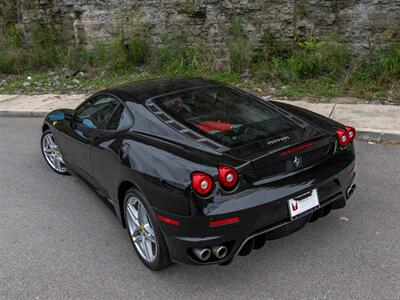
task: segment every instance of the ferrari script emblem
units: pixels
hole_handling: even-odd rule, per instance
[[[276,139],[270,140],[266,142],[268,145],[272,145],[278,143],[278,142],[282,142],[291,139],[287,136],[283,136],[285,137],[281,137]]]

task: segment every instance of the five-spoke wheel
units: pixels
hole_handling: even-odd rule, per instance
[[[124,210],[125,221],[129,237],[133,244],[137,254],[144,264],[150,269],[156,271],[166,268],[171,264],[168,249],[153,210],[142,193],[132,187],[126,192],[124,202]]]
[[[46,161],[51,168],[56,172],[60,174],[68,174],[67,169],[59,148],[55,141],[54,136],[50,130],[48,130],[43,133],[41,140],[41,147],[43,155]]]
[[[132,238],[134,244],[137,250],[144,260],[148,262],[153,262],[157,254],[157,240],[155,236],[154,230],[152,225],[147,211],[143,204],[136,197],[132,196],[127,199],[126,209],[127,213],[126,216],[128,230]]]

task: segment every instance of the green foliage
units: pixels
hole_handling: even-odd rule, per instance
[[[32,58],[31,63],[33,64],[32,67],[49,67],[53,68],[58,66],[61,64],[60,49],[64,46],[57,33],[50,28],[38,24],[33,28],[32,33]]]
[[[232,27],[232,33],[233,37],[228,44],[230,64],[230,68],[232,72],[242,73],[247,72],[250,68],[253,56],[252,44],[246,36],[243,28],[239,22],[235,20]]]
[[[236,84],[240,82],[241,78],[240,79],[240,74],[231,72],[219,72],[212,74],[210,77],[211,79],[219,81],[224,83],[231,84]]]
[[[68,46],[58,48],[57,51],[58,61],[55,67],[61,67],[69,69],[79,69],[84,63],[86,58],[85,53],[86,55],[86,51],[83,50],[75,47],[71,45],[66,45]]]
[[[260,41],[261,48],[258,60],[268,61],[272,61],[275,58],[286,58],[290,56],[294,48],[284,43],[279,40],[270,32],[265,32]]]
[[[261,48],[253,59],[251,70],[253,76],[258,80],[266,80],[273,79],[285,82],[303,82],[306,80],[328,75],[337,79],[340,75],[348,66],[350,55],[348,50],[345,45],[333,40],[328,40],[320,41],[312,40],[301,43],[295,47],[290,47],[282,43],[271,34],[265,34],[261,40]]]
[[[349,90],[352,96],[362,98],[370,98],[372,95],[381,97],[389,90],[394,88],[399,91],[400,69],[400,43],[395,43],[386,48],[375,49],[372,53],[361,61],[358,62],[355,70],[351,73],[343,84],[347,90]]]
[[[128,39],[124,39],[120,36],[115,36],[112,40],[109,46],[109,53],[107,53],[106,46],[103,44],[97,44],[96,52],[99,56],[100,61],[103,62],[108,56],[110,63],[110,67],[114,70],[128,70],[135,66],[139,66],[149,62],[152,50],[148,43],[146,39],[142,37],[133,36]]]
[[[151,47],[148,43],[146,39],[147,38],[142,37],[134,36],[130,38],[128,52],[129,50],[129,58],[132,63],[137,66],[142,65],[149,62],[149,60],[151,56]]]
[[[129,66],[127,65],[128,59],[128,53],[127,48],[124,44],[124,40],[119,36],[114,36],[110,44],[110,51],[109,56],[110,60],[110,67],[114,70],[122,70],[127,68]]]
[[[85,91],[122,82],[121,81],[173,76],[203,76],[247,88],[271,86],[275,87],[278,95],[292,97],[302,96],[331,97],[346,95],[367,98],[387,95],[387,91],[394,90],[395,95],[400,88],[400,43],[395,43],[386,48],[376,49],[368,56],[352,62],[347,46],[335,39],[306,40],[294,45],[280,41],[268,30],[257,43],[247,37],[243,28],[238,21],[234,21],[232,27],[232,38],[227,41],[227,57],[219,56],[217,61],[210,46],[199,44],[188,44],[184,38],[165,38],[160,46],[152,45],[145,33],[133,33],[129,36],[116,35],[110,42],[96,42],[88,47],[75,46],[71,37],[49,27],[37,24],[28,32],[28,40],[23,36],[18,27],[10,23],[0,31],[6,35],[0,35],[0,73],[9,74],[25,74],[17,79],[0,87],[0,91],[21,90],[31,92],[49,84],[48,79],[34,75],[46,73],[48,69],[81,69],[94,78],[80,78],[81,85],[75,85],[67,78],[60,78],[52,91],[79,89]],[[39,81],[40,86],[24,85],[28,72],[31,77]],[[190,0],[187,8],[194,1]]]
[[[287,61],[289,68],[291,68],[296,75],[296,79],[307,80],[305,79],[315,78],[319,76],[332,75],[330,76],[338,77],[348,65],[350,57],[350,54],[346,46],[334,40],[330,40],[326,41],[309,41],[300,44],[300,48],[296,49]]]
[[[307,80],[304,84],[305,94],[312,95],[316,97],[322,97],[331,98],[335,97],[339,95],[341,91],[340,90],[341,88],[336,79],[329,76],[325,76],[317,79],[311,79]]]
[[[379,71],[384,78],[388,79],[393,78],[400,79],[400,43],[397,43],[392,45],[386,49],[379,52],[377,56],[378,56]]]
[[[154,50],[151,59],[151,65],[154,72],[164,74],[168,76],[185,76],[196,75],[201,76],[211,72],[212,61],[212,57],[205,47],[201,45],[187,46],[182,40],[174,39]]]
[[[17,1],[0,0],[0,40],[5,38],[8,34],[10,32],[8,32],[11,27],[15,27],[15,25],[17,21]]]
[[[295,69],[297,68],[293,68],[293,59],[292,57],[288,59],[277,58],[273,59],[272,64],[273,71],[272,72],[274,76],[275,79],[285,83],[289,83],[298,82],[300,81],[298,70]],[[292,61],[290,64],[290,59],[292,59]]]
[[[0,73],[9,74],[18,74],[27,68],[29,60],[29,56],[25,53],[23,49],[16,48],[11,46],[11,47],[6,48],[6,45],[0,45]]]
[[[16,47],[21,47],[22,45],[22,34],[21,32],[16,25],[13,25],[9,27],[8,37],[11,44]]]
[[[105,43],[100,41],[96,41],[93,46],[94,47],[86,49],[82,52],[83,58],[83,60],[88,66],[96,68],[100,67],[104,67],[107,63],[109,55],[108,50],[108,45]]]
[[[0,71],[3,73],[8,74],[13,73],[14,69],[13,65],[13,61],[8,52],[9,51],[3,50],[5,49],[0,49]]]
[[[261,60],[256,63],[252,63],[250,71],[253,77],[258,81],[267,81],[272,79],[273,78],[272,67],[272,63],[268,61]]]
[[[351,73],[349,77],[344,84],[345,89],[351,90],[352,96],[362,98],[367,98],[369,95],[378,93],[384,89],[384,87],[380,81],[375,79],[373,73],[368,73],[361,68],[356,71]]]

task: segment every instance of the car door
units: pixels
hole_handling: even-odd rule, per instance
[[[94,140],[92,148],[92,164],[93,174],[96,180],[107,195],[109,197],[110,192],[116,190],[122,167],[121,162],[129,152],[129,145],[124,143],[124,136],[128,130],[133,126],[133,116],[127,107],[121,102],[114,111],[102,133]]]
[[[64,149],[63,156],[67,163],[67,165],[71,165],[74,170],[90,180],[93,176],[91,160],[91,146],[96,139],[103,131],[110,117],[119,104],[118,100],[109,95],[98,95],[85,102],[76,109],[75,114],[69,125],[69,129],[64,132],[63,136],[58,138],[61,149]]]

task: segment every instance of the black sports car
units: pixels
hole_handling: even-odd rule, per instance
[[[301,229],[304,225],[328,214],[331,210],[344,207],[355,189],[354,178],[355,153],[354,148],[355,129],[301,108],[279,102],[265,101],[241,90],[212,81],[199,78],[175,79],[144,81],[104,90],[93,95],[74,110],[60,109],[48,114],[43,124],[41,146],[45,160],[53,170],[60,174],[74,173],[85,179],[99,194],[111,203],[129,236],[139,257],[147,267],[159,271],[174,262],[193,264],[228,264],[238,255],[247,255],[254,249],[260,249],[267,240],[282,237]]]

